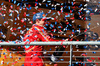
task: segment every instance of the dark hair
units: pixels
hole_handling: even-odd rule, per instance
[[[36,21],[37,20],[33,21],[33,24],[37,23],[36,22]],[[43,18],[39,18],[39,22],[41,19]]]

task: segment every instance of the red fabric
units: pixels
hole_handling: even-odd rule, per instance
[[[34,42],[34,41],[59,41],[59,40],[54,40],[52,38],[51,39],[49,35],[47,35],[46,31],[44,29],[44,28],[35,24],[33,24],[32,28],[25,34],[23,41],[25,41],[26,43]],[[31,51],[42,51],[43,48],[42,48],[42,46],[29,46],[27,47],[27,46],[24,46],[25,49],[25,51],[30,51],[26,53],[26,57],[25,57],[25,64],[24,64],[25,66],[43,66],[43,62],[42,62],[42,59],[37,56],[41,56],[42,54],[41,52],[31,52]],[[34,63],[35,61],[40,61],[40,63]],[[32,64],[31,63],[27,63],[27,62],[32,62]],[[39,28],[39,30],[37,30],[36,28]],[[34,49],[32,49],[34,47]],[[32,50],[30,50],[31,48]],[[33,55],[33,56],[32,55]],[[27,57],[28,56],[28,57]],[[31,57],[32,56],[32,57]]]
[[[32,57],[31,58],[29,54],[29,57],[27,54],[26,56],[24,66],[43,66],[43,62],[42,59],[37,56]]]

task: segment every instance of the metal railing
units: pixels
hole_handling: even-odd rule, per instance
[[[0,42],[0,45],[95,45],[93,44],[98,45],[100,45],[100,41],[67,41],[61,42],[62,41],[55,42],[57,41],[45,42],[32,42],[29,44],[23,44],[26,42],[18,42],[14,41],[11,41],[7,42]]]
[[[32,42],[30,44],[24,44],[25,42],[15,42],[15,41],[12,41],[10,42],[10,41],[9,42],[0,42],[0,45],[3,45],[3,46],[11,46],[11,45],[14,46],[15,45],[16,46],[16,45],[70,45],[70,62],[69,63],[70,63],[70,66],[72,66],[73,61],[72,61],[73,54],[72,54],[73,53],[73,48],[72,45],[100,45],[100,41],[66,41],[66,42],[65,41],[64,42],[61,42],[59,41],[59,42]],[[58,51],[58,52],[64,52],[64,51]],[[50,52],[53,52],[53,51],[50,51]],[[69,57],[69,56],[66,56],[66,57]],[[21,51],[19,51],[20,53]],[[14,51],[15,52],[15,51]],[[66,52],[66,51],[65,51]],[[78,57],[78,56],[77,57]]]

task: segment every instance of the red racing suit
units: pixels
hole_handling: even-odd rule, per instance
[[[28,30],[24,37],[23,41],[25,41],[26,45],[28,43],[29,45],[30,42],[41,41],[59,41],[57,40],[52,40],[54,39],[50,38],[49,34],[48,36],[47,34],[43,27],[39,26],[35,24],[33,24],[32,28]],[[26,53],[25,61],[24,66],[43,66],[43,63],[42,58],[38,57],[41,56],[42,56],[42,52],[34,52],[37,51],[42,51],[43,47],[42,49],[42,46],[37,45],[33,46],[32,45],[30,46],[24,46]]]

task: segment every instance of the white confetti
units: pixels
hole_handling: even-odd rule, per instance
[[[21,18],[17,17],[18,20],[21,20],[19,19]]]
[[[13,32],[12,33],[15,37],[17,34]]]
[[[16,14],[19,14],[19,11],[17,10],[14,11],[18,13]]]
[[[38,4],[41,6],[41,3]]]
[[[5,40],[6,36],[5,35],[2,36]]]
[[[36,6],[35,8],[37,11],[38,7],[38,6]]]
[[[58,3],[56,3],[56,5],[61,5]]]
[[[43,54],[46,54],[48,52],[44,51]]]
[[[12,23],[13,21],[13,19],[7,19],[10,20]]]
[[[99,23],[96,24],[99,25]]]
[[[71,22],[74,23],[76,21],[74,20]]]
[[[86,4],[83,6],[86,7],[88,5]]]
[[[1,61],[1,65],[2,65],[4,61]]]
[[[47,1],[45,0],[41,1],[43,2]]]
[[[98,10],[96,7],[95,12]]]

